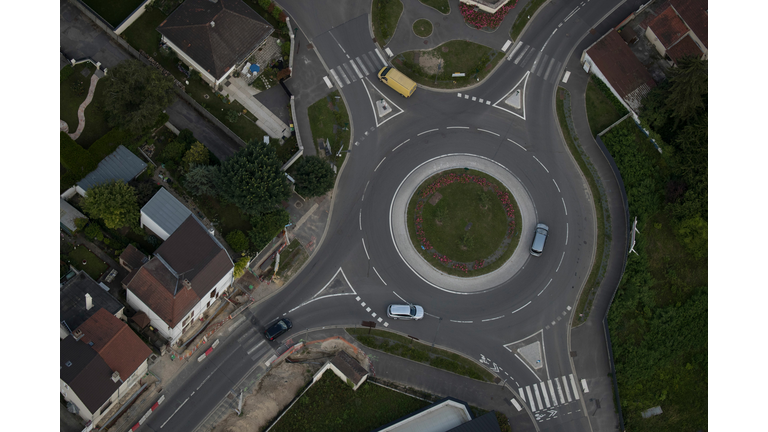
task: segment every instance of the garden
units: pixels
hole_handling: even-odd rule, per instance
[[[438,47],[424,51],[410,51],[402,53],[394,58],[393,62],[400,71],[416,82],[427,87],[442,88],[462,88],[484,79],[494,68],[503,57],[501,52],[485,46],[468,41],[454,40],[445,43]],[[451,76],[458,72],[465,76]]]
[[[329,141],[331,148],[331,157],[338,170],[340,169],[346,157],[347,153],[343,152],[337,157],[338,152],[346,146],[350,142],[349,116],[345,105],[338,90],[337,90],[320,99],[311,105],[308,109],[308,114],[312,135],[312,140],[316,147],[316,151],[319,156],[325,154],[321,148],[318,148],[317,140],[321,139],[325,142]]]
[[[501,267],[511,256],[519,241],[519,236],[517,206],[513,196],[500,182],[478,171],[461,169],[455,169],[436,174],[424,182],[410,200],[408,208],[408,232],[415,249],[431,264],[441,271],[457,276],[476,276],[488,273]]]
[[[79,270],[84,271],[94,280],[96,281],[109,269],[108,265],[94,254],[84,245],[75,245],[67,255],[68,263],[69,263]]]

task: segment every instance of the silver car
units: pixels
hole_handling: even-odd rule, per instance
[[[535,234],[530,251],[531,255],[538,256],[542,254],[544,247],[548,234],[549,227],[543,223],[539,223],[536,227]]]
[[[421,306],[408,304],[404,305],[393,304],[388,306],[387,310],[387,314],[389,318],[396,319],[419,320],[424,317],[424,310]]]

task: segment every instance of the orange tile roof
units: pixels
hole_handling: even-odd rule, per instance
[[[708,48],[708,0],[672,0],[671,2],[678,14],[704,45]]]
[[[678,61],[680,59],[685,56],[693,56],[698,58],[702,57],[703,53],[693,40],[688,34],[686,37],[685,37],[672,47],[668,48],[667,53],[674,61]]]
[[[154,258],[142,267],[126,287],[173,329],[198,302],[200,298],[194,290],[187,289],[173,278],[159,259]],[[176,283],[178,283],[178,289],[175,297],[171,290],[176,288]],[[173,281],[173,287],[167,286]],[[164,280],[170,278],[174,280]]]
[[[672,7],[668,7],[668,8],[648,24],[653,32],[665,48],[669,48],[687,34],[689,30],[688,28]]]

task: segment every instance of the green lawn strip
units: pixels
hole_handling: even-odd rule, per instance
[[[612,101],[606,96],[594,82],[594,80],[590,80],[588,83],[585,96],[588,119],[592,135],[595,136],[619,120],[623,115],[616,108]]]
[[[239,230],[247,234],[252,228],[249,216],[245,214],[233,203],[223,203],[217,198],[207,196],[195,201],[202,212],[213,222],[217,224],[215,228],[225,236],[235,230]]]
[[[381,330],[371,330],[360,328],[346,328],[346,331],[364,345],[387,353],[429,365],[436,368],[481,381],[493,382],[495,377],[484,368],[470,360],[458,354],[429,346],[392,332]]]
[[[455,169],[438,173],[426,180],[423,184],[414,194],[409,202],[407,220],[409,236],[415,248],[425,260],[438,269],[443,272],[454,276],[471,277],[477,276],[489,273],[499,268],[511,257],[519,243],[520,235],[520,228],[523,224],[519,209],[513,195],[497,180],[478,171],[459,169]],[[484,177],[508,194],[515,212],[516,230],[512,239],[506,250],[499,259],[488,265],[476,270],[470,270],[468,274],[460,270],[451,268],[444,265],[430,254],[421,249],[419,240],[416,235],[415,220],[415,208],[421,190],[432,182],[440,177],[450,173],[463,174],[465,173]],[[499,201],[494,196],[491,201]],[[431,205],[426,203],[425,209]],[[447,254],[449,258],[455,259]],[[441,192],[445,187],[440,189]]]
[[[433,8],[444,14],[450,14],[450,6],[448,0],[418,0],[423,4]]]
[[[143,0],[121,0],[117,1],[113,0],[84,0],[82,1],[97,13],[113,27],[117,27],[122,22],[137,8],[142,4]]]
[[[631,215],[638,215],[637,254],[630,254],[622,281],[610,310],[608,319],[625,424],[629,431],[650,431],[707,430],[708,371],[707,292],[708,262],[706,258],[696,260],[676,236],[674,219],[664,207],[664,184],[674,175],[675,155],[671,152],[660,155],[630,120],[618,125],[602,138],[616,161],[627,189]],[[641,417],[640,412],[658,405],[662,406],[663,414],[647,419]]]
[[[294,239],[281,253],[281,259],[279,268],[277,274],[279,276],[285,276],[288,272],[298,270],[307,259],[308,255],[302,246],[298,239]]]
[[[92,100],[86,108],[84,112],[85,120],[85,126],[81,134],[76,141],[84,148],[89,149],[91,145],[111,130],[107,122],[107,117],[104,109],[106,97],[106,77],[102,77],[97,83]],[[72,125],[69,130],[72,131]]]
[[[352,432],[373,430],[430,404],[428,402],[367,382],[363,384],[355,391],[334,374],[326,372],[323,377],[310,387],[285,414],[269,429],[274,432],[291,431],[310,431],[331,430],[341,432]]]
[[[77,113],[80,106],[86,99],[90,85],[90,77],[95,69],[90,63],[86,62],[73,66],[65,66],[73,71],[67,78],[60,83],[60,118],[66,122],[69,128],[69,133],[75,132],[78,126],[79,122]],[[87,77],[82,74],[83,69],[88,69],[90,72]]]
[[[330,140],[332,153],[330,157],[334,162],[339,170],[348,153],[342,152],[338,157],[336,155],[343,146],[345,150],[350,140],[349,116],[345,104],[337,90],[327,96],[320,99],[311,105],[308,109],[308,113],[312,135],[312,140],[318,155],[324,158],[325,152],[317,146],[317,139]],[[332,128],[335,124],[337,126],[335,135]]]
[[[461,88],[478,82],[486,77],[503,57],[500,51],[472,42],[459,40],[453,40],[433,49],[419,52],[421,57],[430,57],[441,61],[440,73],[430,73],[414,61],[416,51],[409,51],[396,56],[393,62],[400,71],[416,82],[427,87],[440,88]],[[465,77],[452,77],[452,73],[465,73]]]
[[[595,259],[578,301],[572,324],[574,326],[581,324],[587,319],[591,310],[591,304],[602,280],[598,280],[601,271],[608,262],[610,247],[609,248],[610,237],[605,235],[609,230],[610,221],[606,222],[606,216],[602,195],[598,186],[589,161],[575,143],[568,127],[564,107],[564,100],[559,97],[568,91],[560,87],[556,99],[556,107],[559,123],[566,143],[579,168],[587,180],[595,207],[597,231],[597,238],[595,246]]]
[[[420,37],[427,37],[432,33],[433,29],[433,25],[429,20],[425,19],[420,19],[415,21],[413,25],[413,30],[416,35]]]
[[[478,194],[483,193],[483,187],[475,183],[454,183],[443,187],[438,192],[443,196],[435,206],[427,202],[422,210],[424,232],[436,250],[456,261],[467,262],[485,259],[496,251],[501,244],[507,230],[507,217],[501,202],[491,191],[485,192],[489,197],[488,209],[481,208],[481,204]],[[462,237],[467,234],[473,237],[471,247],[461,248]],[[442,209],[446,214],[442,221],[438,221]],[[469,223],[473,224],[467,232],[466,228]]]
[[[397,26],[398,21],[403,10],[403,3],[399,0],[373,0],[372,5],[372,22],[374,37],[381,47],[385,46],[394,34]]]
[[[518,14],[512,27],[510,32],[510,36],[513,41],[517,41],[517,39],[529,20],[534,14],[538,9],[546,0],[531,0]]]
[[[78,245],[67,255],[71,259],[70,263],[78,269],[84,271],[95,280],[98,280],[101,275],[110,267],[94,254],[84,245]],[[86,264],[84,266],[82,261],[85,260]]]

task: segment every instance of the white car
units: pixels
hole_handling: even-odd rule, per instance
[[[393,304],[388,306],[387,310],[387,314],[389,318],[396,319],[419,320],[424,317],[424,310],[421,306],[408,304],[404,305]]]

